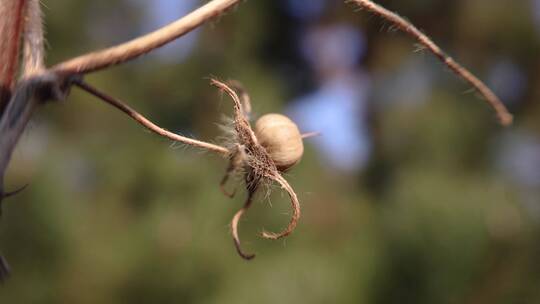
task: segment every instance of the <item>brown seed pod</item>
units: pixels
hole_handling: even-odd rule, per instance
[[[259,142],[266,150],[275,164],[279,171],[284,172],[300,161],[304,150],[302,136],[296,124],[286,116],[279,114],[271,113],[273,114],[267,114],[259,118],[256,122],[254,132]]]

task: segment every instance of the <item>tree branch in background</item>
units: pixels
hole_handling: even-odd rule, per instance
[[[416,39],[422,46],[426,48],[432,53],[451,70],[470,84],[484,97],[487,102],[496,112],[498,119],[503,126],[507,126],[512,124],[513,118],[499,98],[479,79],[449,56],[443,52],[439,46],[435,44],[432,40],[413,25],[402,17],[377,4],[370,0],[345,0],[348,2],[356,4],[357,6],[377,15],[390,22],[402,31]]]
[[[107,49],[86,54],[61,63],[56,65],[51,68],[52,71],[60,75],[84,74],[99,70],[128,61],[147,53],[168,43],[178,38],[200,26],[206,22],[220,15],[228,9],[236,4],[241,0],[214,0],[176,21],[153,32],[130,41]]]

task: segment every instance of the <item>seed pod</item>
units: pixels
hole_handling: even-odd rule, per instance
[[[254,132],[259,142],[266,150],[274,162],[279,171],[285,171],[300,161],[304,151],[302,137],[296,124],[286,116],[279,114],[266,114],[256,121]]]

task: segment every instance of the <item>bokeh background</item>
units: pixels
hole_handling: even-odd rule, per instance
[[[517,117],[511,128],[498,126],[493,111],[465,84],[391,25],[339,1],[311,0],[268,1],[246,1],[226,15],[154,53],[127,64],[87,76],[88,82],[127,102],[166,129],[201,139],[217,141],[222,116],[231,114],[231,102],[208,85],[208,76],[240,80],[250,92],[256,114],[279,112],[291,115],[303,131],[321,131],[323,136],[307,140],[304,160],[286,175],[302,202],[303,214],[296,232],[283,241],[265,241],[256,236],[263,228],[277,230],[287,224],[290,214],[288,198],[276,188],[269,198],[260,197],[239,226],[245,249],[259,255],[249,263],[237,257],[229,233],[229,220],[243,202],[243,191],[231,200],[222,195],[217,187],[227,163],[219,157],[157,138],[111,107],[75,88],[67,101],[43,107],[23,136],[7,177],[8,190],[29,182],[30,188],[6,203],[0,226],[0,249],[14,269],[11,277],[0,289],[0,303],[448,303],[540,303],[540,103],[540,0],[379,0],[381,4],[406,16],[454,57],[491,85]],[[195,0],[59,0],[43,2],[48,44],[49,66],[81,53],[119,43],[162,26],[202,4]]]

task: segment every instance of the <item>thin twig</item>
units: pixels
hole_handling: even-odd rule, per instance
[[[228,9],[236,4],[241,0],[213,0],[182,18],[149,34],[139,37],[127,42],[104,50],[88,53],[69,60],[56,65],[51,68],[54,72],[62,76],[76,74],[83,74],[99,70],[128,61],[147,53],[168,43],[178,38],[200,26],[206,22],[220,15]]]
[[[30,184],[26,184],[22,186],[15,190],[7,192],[4,193],[3,196],[4,199],[14,196],[20,193],[26,189],[29,185]]]
[[[301,134],[301,138],[304,139],[320,136],[321,134],[321,132],[306,132],[308,133],[303,133]]]
[[[117,98],[108,95],[100,91],[96,88],[81,80],[76,80],[74,84],[85,91],[95,96],[123,112],[149,130],[159,135],[174,141],[200,148],[223,155],[229,155],[229,151],[227,148],[217,145],[197,140],[179,135],[166,130],[158,126]]]
[[[346,0],[346,2],[351,2],[388,21],[401,30],[411,36],[431,52],[451,70],[470,84],[482,95],[490,106],[494,108],[501,124],[507,126],[512,124],[513,118],[499,98],[479,79],[449,56],[443,52],[439,46],[435,44],[432,40],[413,25],[402,17],[377,4],[370,0]]]

